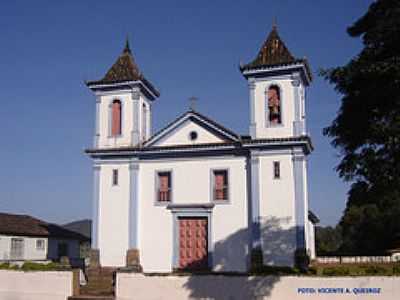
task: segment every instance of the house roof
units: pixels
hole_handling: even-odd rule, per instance
[[[11,214],[5,213],[0,213],[0,234],[8,235],[23,236],[48,237],[59,238],[72,239],[76,239],[82,241],[88,240],[87,238],[80,234],[66,229],[62,227],[55,224],[48,223],[42,220],[26,215]]]
[[[145,147],[152,145],[170,132],[175,128],[187,120],[190,120],[202,126],[207,128],[223,139],[228,142],[232,142],[240,140],[240,136],[231,130],[202,114],[192,109],[182,114],[163,128],[157,132],[148,140],[144,144]]]
[[[136,81],[141,81],[154,95],[158,97],[160,95],[156,88],[146,79],[140,70],[135,60],[129,45],[129,41],[127,39],[125,47],[120,55],[102,79],[97,81],[90,81],[86,82],[87,86],[89,87],[97,85],[103,85]]]
[[[280,37],[278,33],[277,27],[275,24],[264,42],[259,51],[255,59],[251,62],[240,67],[241,71],[258,69],[268,67],[274,67],[287,66],[299,64],[303,64],[306,69],[308,75],[311,80],[312,75],[307,59],[304,58],[300,59],[293,56],[283,41]]]
[[[314,224],[316,224],[320,222],[319,218],[310,210],[308,212],[308,219]]]

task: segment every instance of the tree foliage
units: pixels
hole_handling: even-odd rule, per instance
[[[316,248],[317,256],[336,256],[341,254],[338,251],[342,243],[341,227],[338,225],[334,227],[328,226],[324,227],[318,226],[316,227],[315,236]]]
[[[341,160],[337,168],[338,173],[344,180],[352,182],[345,211],[340,223],[343,235],[342,251],[358,254],[369,254],[382,253],[393,245],[399,237],[400,231],[400,0],[379,0],[372,3],[365,15],[346,30],[351,37],[361,38],[364,46],[360,53],[343,66],[323,71],[322,75],[329,81],[342,96],[340,110],[331,125],[324,129],[324,134],[332,139],[332,144],[340,151]]]

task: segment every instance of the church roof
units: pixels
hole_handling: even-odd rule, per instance
[[[285,146],[304,146],[309,154],[313,149],[311,139],[307,136],[300,136],[298,137],[274,138],[253,139],[247,140],[232,141],[213,143],[191,144],[160,146],[127,146],[111,148],[100,148],[86,149],[85,152],[90,155],[105,155],[109,154],[112,155],[117,154],[137,155],[149,153],[174,153],[188,151],[192,152],[208,150],[229,149],[246,149],[269,148]]]
[[[159,96],[159,93],[156,89],[144,76],[137,65],[129,45],[129,43],[127,39],[125,47],[120,55],[116,61],[107,72],[104,77],[100,80],[96,81],[90,81],[86,83],[88,86],[104,84],[110,84],[127,82],[132,81],[140,81],[149,88],[154,95]]]
[[[307,71],[309,77],[311,78],[311,71],[309,67],[307,59],[304,58],[300,59],[293,56],[283,41],[280,37],[278,33],[277,27],[275,24],[264,42],[259,51],[255,59],[251,62],[247,64],[240,67],[241,71],[247,70],[258,69],[266,67],[274,67],[285,66],[295,64],[304,64]]]

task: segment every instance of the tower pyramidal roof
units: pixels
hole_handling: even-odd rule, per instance
[[[122,52],[119,56],[116,61],[107,72],[103,78],[97,81],[90,81],[86,83],[89,87],[96,85],[104,85],[120,83],[136,81],[141,81],[154,95],[159,96],[159,92],[157,90],[144,76],[137,65],[131,50],[128,39],[127,38],[125,46]]]
[[[307,60],[304,58],[300,59],[293,56],[281,38],[278,33],[277,26],[274,24],[269,34],[260,49],[255,59],[251,62],[245,65],[241,66],[241,71],[247,70],[258,69],[266,67],[275,67],[295,64],[302,63],[304,64],[308,74],[311,79],[311,72]]]

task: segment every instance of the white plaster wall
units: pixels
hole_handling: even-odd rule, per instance
[[[140,96],[139,104],[140,108],[139,119],[139,125],[140,139],[142,142],[147,140],[151,137],[152,131],[152,113],[151,102],[150,100],[146,98],[146,96],[141,93]],[[146,127],[146,132],[143,132],[142,127],[143,118],[144,118],[142,111],[142,106],[145,105],[146,107],[147,112]]]
[[[158,141],[155,145],[158,146],[164,146],[175,145],[190,144],[213,143],[225,142],[222,139],[209,132],[209,131],[190,120],[187,120],[181,124],[167,135]],[[197,140],[192,141],[189,136],[192,131],[197,132],[198,136]]]
[[[284,154],[277,154],[265,152],[259,156],[260,164],[260,205],[261,235],[264,264],[285,265],[294,265],[293,256],[296,246],[295,214],[294,197],[294,180],[292,156],[290,153]],[[280,161],[280,179],[274,179],[273,161]]]
[[[72,295],[72,272],[30,272],[12,271],[0,270],[0,299],[9,300],[63,300]]]
[[[124,266],[126,252],[128,248],[128,217],[130,190],[129,173],[129,166],[127,162],[102,163],[100,170],[100,180],[99,185],[100,189],[99,196],[99,236],[100,262],[102,266]],[[112,185],[112,169],[118,169],[119,184],[115,186]]]
[[[275,79],[272,77],[267,78],[264,80],[257,79],[254,92],[255,106],[256,138],[267,138],[286,137],[293,136],[293,124],[295,111],[294,102],[294,90],[292,85],[290,76],[286,76]],[[274,126],[267,127],[266,113],[267,109],[267,97],[265,93],[268,90],[269,86],[275,84],[279,86],[281,90],[281,101],[282,105],[281,109],[282,113],[282,124]]]
[[[155,179],[156,171],[168,170],[172,171],[172,197],[174,203],[188,204],[195,203],[211,203],[211,186],[210,182],[212,169],[229,169],[230,191],[230,204],[217,204],[212,210],[212,238],[214,246],[214,268],[219,270],[240,271],[246,270],[245,248],[248,240],[247,231],[247,205],[245,159],[230,157],[228,158],[215,158],[169,161],[140,162],[140,179],[139,183],[140,189],[139,245],[141,257],[141,262],[145,272],[170,272],[172,268],[173,246],[173,219],[171,211],[164,206],[155,205],[156,194]]]
[[[199,299],[235,300],[252,299],[262,300],[275,299],[289,300],[329,299],[333,300],[354,299],[360,300],[371,299],[393,300],[398,299],[400,292],[400,277],[333,277],[329,278],[313,277],[300,277],[288,276],[284,277],[270,276],[224,276],[220,275],[186,276],[146,276],[138,274],[117,273],[116,295],[119,300],[138,299],[154,300],[159,299],[172,299],[176,300]],[[363,288],[380,288],[380,294],[358,294],[354,292]],[[349,289],[349,294],[335,293],[328,293],[329,288],[340,288]],[[298,290],[302,288],[314,289],[315,293]]]
[[[307,166],[307,158],[306,156],[303,162],[303,168],[304,188],[304,202],[305,200],[304,207],[304,212],[305,237],[310,236],[312,235],[309,231],[312,229],[307,225],[308,219],[309,204],[308,191],[308,178],[307,173],[308,175]],[[311,247],[312,247],[316,248],[314,244],[307,244],[307,237],[306,239],[306,249],[311,249]],[[311,240],[308,241],[311,242]]]
[[[308,248],[310,253],[310,257],[311,259],[315,259],[316,258],[315,239],[315,226],[309,219],[307,223],[308,225],[308,233],[307,237],[308,241]]]
[[[21,236],[12,236],[0,235],[0,260],[7,260],[10,258],[11,242],[11,238],[20,238],[24,240],[24,255],[23,260],[47,260],[47,245],[48,243],[47,238],[41,238]],[[39,238],[45,241],[45,246],[43,250],[36,249],[36,242]]]
[[[133,99],[133,93],[139,93],[139,112],[137,115],[138,120],[136,120],[138,127],[138,132],[140,141],[146,140],[150,137],[152,128],[150,102],[139,90],[120,90],[122,91],[106,92],[98,92],[97,98],[100,102],[99,116],[99,142],[98,147],[102,148],[124,146],[129,146],[133,145],[132,137],[132,133],[134,129],[135,113],[136,112],[134,106],[135,102]],[[114,100],[120,100],[122,105],[122,111],[121,122],[122,126],[121,135],[116,137],[111,136],[111,113],[110,106]],[[143,103],[147,107],[148,115],[147,120],[146,133],[142,133],[142,107]]]

